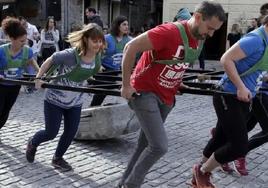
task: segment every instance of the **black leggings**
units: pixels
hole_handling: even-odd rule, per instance
[[[240,101],[234,97],[230,96],[215,95],[213,98],[213,102],[214,106],[218,119],[216,127],[215,136],[210,139],[203,152],[205,157],[209,158],[214,151],[215,159],[221,164],[232,161],[240,157],[245,156],[248,150],[248,137],[247,132],[248,134],[247,127],[247,117],[249,113],[249,108],[250,104]]]
[[[254,96],[252,110],[249,117],[247,124],[247,128],[249,133],[254,127],[258,122],[262,130],[251,137],[249,139],[248,148],[248,152],[258,147],[267,142],[268,142],[268,95],[260,93],[255,98]]]
[[[90,107],[96,106],[100,106],[103,102],[106,97],[106,95],[102,94],[94,94],[91,102]],[[115,70],[108,68],[106,66],[104,72],[113,71]],[[117,74],[113,74],[113,76],[118,76],[119,74],[119,73]]]
[[[7,120],[8,119],[9,113],[17,98],[20,90],[21,86],[15,85],[0,85],[0,129],[3,127]]]

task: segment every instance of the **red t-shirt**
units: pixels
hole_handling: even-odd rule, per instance
[[[187,67],[185,64],[167,65],[155,63],[152,63],[152,51],[145,51],[141,57],[131,77],[131,83],[134,88],[139,92],[143,91],[148,92],[152,92],[158,95],[163,102],[168,105],[172,105],[174,102],[174,96],[177,92],[179,86],[182,80],[183,73]],[[154,56],[154,60],[171,60],[174,56],[179,57],[183,57],[184,53],[182,39],[181,39],[179,30],[176,25],[170,23],[166,23],[158,26],[148,31],[148,36],[153,46]],[[189,42],[189,46],[196,49],[198,45],[198,41],[192,38],[189,32],[186,20],[180,23],[182,23],[185,28],[188,38]]]

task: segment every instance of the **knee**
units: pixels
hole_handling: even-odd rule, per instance
[[[248,151],[248,145],[247,144],[243,144],[243,145],[233,147],[233,155],[237,158],[246,156],[246,155]]]
[[[156,146],[151,147],[151,151],[156,155],[161,156],[165,155],[168,151],[168,144],[167,143],[165,144],[166,143],[162,143]]]
[[[48,132],[46,133],[47,135],[47,139],[49,140],[53,140],[57,135],[57,133],[52,132]]]

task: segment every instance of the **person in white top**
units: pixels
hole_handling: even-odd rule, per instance
[[[21,23],[25,28],[27,32],[27,39],[32,41],[33,42],[33,46],[32,44],[31,49],[33,50],[34,56],[36,59],[38,52],[39,54],[38,42],[40,38],[40,34],[36,26],[28,22],[27,21],[24,17],[20,16],[19,19]]]
[[[3,26],[6,24],[5,21],[6,20],[8,19],[3,19],[2,23],[1,21],[0,34],[0,45],[5,44],[9,42],[10,42],[10,40],[8,36],[4,33]],[[10,18],[8,15],[6,18]]]
[[[58,47],[59,37],[59,32],[56,28],[56,23],[54,19],[54,17],[50,16],[48,18],[44,29],[42,29],[41,34],[41,54],[44,61],[54,53],[54,52],[59,51],[59,45]]]

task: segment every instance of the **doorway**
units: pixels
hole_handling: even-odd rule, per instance
[[[219,30],[215,31],[213,37],[206,39],[205,46],[204,44],[205,59],[210,60],[220,60],[221,57],[226,50],[226,46],[227,28],[227,21],[225,21]],[[226,17],[228,21],[228,15],[226,12]]]

